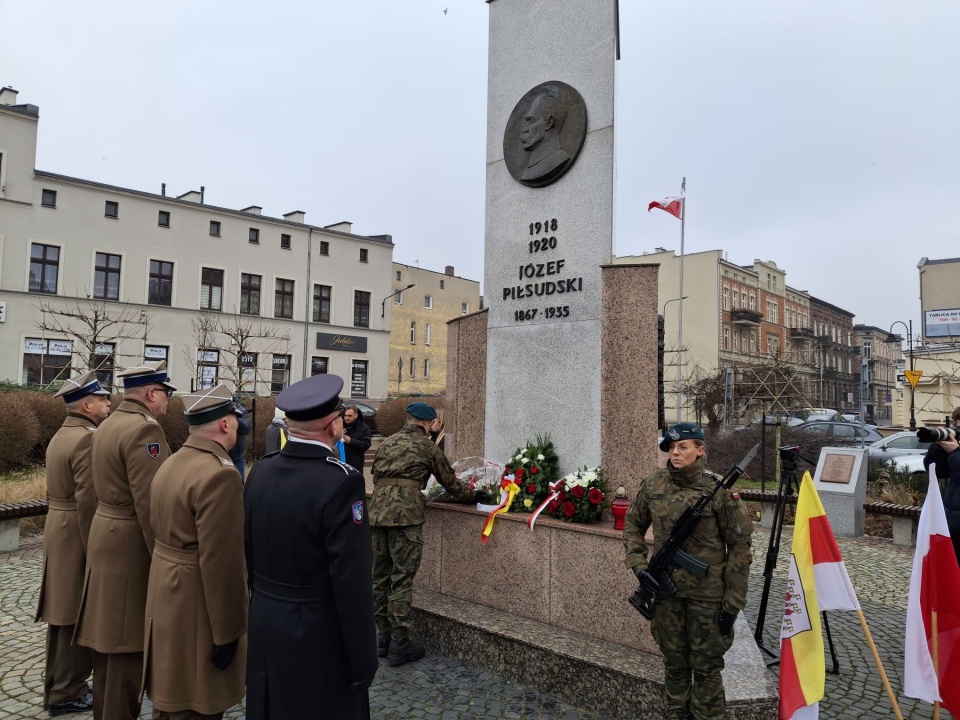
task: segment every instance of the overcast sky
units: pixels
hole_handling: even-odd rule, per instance
[[[172,196],[205,185],[207,203],[238,209],[257,203],[271,217],[302,209],[316,226],[351,220],[356,234],[392,234],[396,261],[442,271],[450,263],[460,275],[482,281],[488,6],[483,0],[337,1],[170,0],[154,5],[117,1],[0,0],[0,83],[20,90],[19,101],[41,107],[37,168],[156,193],[163,181]],[[678,193],[681,176],[687,176],[686,252],[722,249],[735,264],[770,259],[787,272],[788,284],[855,313],[855,321],[887,328],[895,320],[913,320],[920,331],[918,259],[960,257],[960,4],[943,0],[811,0],[801,3],[699,0],[667,4],[620,0],[622,60],[617,64],[616,254],[638,254],[659,246],[679,250],[679,222],[663,212],[646,213],[648,201]]]

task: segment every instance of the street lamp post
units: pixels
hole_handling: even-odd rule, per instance
[[[913,336],[912,329],[912,320],[909,320],[909,325],[901,321],[895,321],[891,325],[886,342],[902,342],[902,338],[893,334],[892,329],[897,324],[903,325],[908,331],[908,350],[910,370],[912,374],[914,370]],[[911,382],[910,401],[910,416],[909,425],[911,433],[916,431],[915,408],[915,390],[913,382]]]
[[[678,366],[677,376],[676,423],[681,422],[681,408],[682,386],[683,375],[682,374],[682,326],[678,326],[678,332],[679,344],[677,352],[678,354],[677,362]],[[664,303],[661,315],[664,317],[664,325],[666,319],[665,312],[667,307],[671,302],[682,301],[689,298],[683,295],[682,297],[674,298],[668,300]],[[682,323],[682,314],[677,322]]]
[[[385,317],[385,304],[387,300],[392,298],[400,294],[406,290],[413,288],[416,284],[409,284],[409,285],[395,292],[383,299],[382,304],[382,311],[381,318]]]

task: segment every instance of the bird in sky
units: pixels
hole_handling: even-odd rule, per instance
[[[444,8],[443,10],[443,14],[446,15],[448,11],[448,8]]]

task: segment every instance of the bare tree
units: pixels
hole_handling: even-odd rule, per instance
[[[273,355],[289,355],[290,334],[276,325],[258,317],[207,312],[198,312],[193,319],[192,345],[184,346],[184,357],[194,376],[196,387],[204,387],[218,381],[232,386],[236,393],[253,393],[258,383],[271,381]]]
[[[35,325],[45,335],[55,335],[67,338],[71,343],[71,367],[84,371],[96,370],[105,384],[112,384],[112,373],[114,369],[122,369],[132,363],[123,362],[124,358],[140,357],[118,352],[123,340],[140,339],[146,341],[151,317],[145,311],[123,304],[77,300],[58,307],[46,301],[35,306],[41,313],[41,319]]]

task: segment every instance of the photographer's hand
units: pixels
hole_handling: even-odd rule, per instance
[[[938,441],[937,444],[948,454],[949,454],[960,448],[960,444],[955,437],[949,438],[951,439]]]

